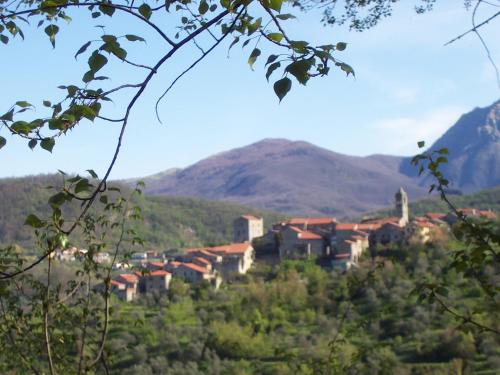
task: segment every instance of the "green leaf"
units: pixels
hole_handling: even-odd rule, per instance
[[[106,57],[98,52],[99,51],[94,51],[92,55],[89,57],[88,64],[90,68],[90,70],[94,73],[100,70],[108,61]]]
[[[44,227],[45,223],[41,220],[35,215],[33,214],[29,214],[24,223],[24,225],[27,225],[37,229],[40,228]]]
[[[74,57],[76,59],[78,55],[79,55],[87,50],[87,48],[91,45],[91,41],[89,41],[83,45],[77,52]]]
[[[55,140],[52,138],[44,138],[41,142],[41,144],[40,144],[42,148],[50,152],[52,152],[52,150],[55,144]]]
[[[58,233],[55,238],[55,240],[56,246],[62,249],[65,249],[68,243],[68,238],[65,234],[61,233]]]
[[[91,176],[92,178],[97,179],[98,177],[98,176],[94,170],[90,169],[87,170],[87,171]]]
[[[15,121],[11,126],[11,128],[14,132],[27,135],[28,134],[30,133],[31,129],[31,128],[27,122],[25,121]]]
[[[276,15],[275,17],[281,20],[295,19],[296,17],[294,15],[290,14],[278,14],[280,15]]]
[[[67,199],[67,197],[66,193],[60,192],[50,197],[48,203],[53,207],[58,207],[65,203]]]
[[[26,101],[17,101],[15,104],[20,107],[23,108],[33,107],[33,105]]]
[[[261,53],[260,49],[256,48],[255,48],[250,55],[249,60],[248,58],[248,63],[252,69],[253,71],[253,66],[257,59],[261,54]]]
[[[99,6],[99,10],[103,13],[111,17],[114,13],[115,12],[115,8],[110,6],[106,4],[103,4]]]
[[[269,33],[267,36],[269,39],[275,42],[280,43],[283,38],[283,34],[279,33]]]
[[[33,150],[36,146],[38,142],[37,141],[36,139],[31,139],[28,144],[29,148]]]
[[[45,28],[45,32],[49,37],[49,39],[53,47],[54,49],[55,47],[55,37],[59,30],[59,28],[57,25],[51,24]]]
[[[7,112],[0,117],[0,120],[9,121],[13,121],[13,114],[14,110],[12,108],[11,110]]]
[[[89,191],[91,186],[93,186],[89,183],[88,179],[80,179],[80,180],[76,185],[74,191],[75,189],[75,194],[77,194],[82,192]]]
[[[425,147],[425,141],[421,141],[417,142],[418,147],[421,148]]]
[[[274,71],[281,66],[281,64],[280,62],[276,62],[269,65],[266,75],[266,78],[269,82],[269,78]]]
[[[145,42],[145,39],[141,37],[135,35],[129,34],[125,35],[125,36],[128,41],[140,41]]]
[[[354,71],[351,66],[345,63],[337,63],[336,65],[340,66],[341,70],[342,70],[347,73],[345,74],[348,76],[350,74],[355,75],[354,72]]]
[[[274,62],[279,56],[277,55],[273,55],[273,54],[269,56],[267,60],[265,65],[267,65]]]
[[[291,41],[290,45],[294,51],[301,53],[305,53],[307,51],[306,47],[310,44],[308,42],[304,41]]]
[[[341,51],[345,50],[347,46],[348,45],[344,42],[338,42],[336,45],[336,50]]]
[[[290,91],[292,84],[291,80],[289,78],[285,77],[285,78],[279,80],[275,82],[273,87],[275,92],[278,97],[280,102],[282,101],[282,100],[287,94]]]
[[[249,36],[254,33],[254,32],[260,28],[262,22],[262,18],[258,18],[254,23],[248,25],[248,34]]]
[[[4,147],[5,146],[7,142],[5,138],[1,136],[0,137],[0,149]]]
[[[204,15],[209,9],[209,6],[206,0],[202,0],[199,5],[199,7],[198,12],[199,10],[200,15]]]
[[[138,8],[139,13],[146,19],[147,19],[148,21],[152,14],[152,11],[149,5],[145,3]]]
[[[0,34],[0,41],[4,44],[8,44],[9,40],[8,36],[2,34],[1,36]]]
[[[278,12],[280,12],[282,6],[283,0],[268,0],[268,6],[269,8],[274,10]]]
[[[310,78],[309,74],[309,70],[314,62],[314,59],[306,59],[302,60],[295,61],[288,65],[285,70],[292,74],[301,84],[305,85]]]
[[[46,100],[43,100],[43,105],[46,107],[51,107],[51,105],[52,105],[50,101]]]

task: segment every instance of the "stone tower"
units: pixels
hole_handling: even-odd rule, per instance
[[[395,197],[395,204],[396,214],[400,219],[399,223],[402,227],[403,226],[407,225],[409,221],[408,196],[407,194],[401,186],[400,189],[396,192]]]
[[[238,243],[243,242],[249,242],[251,243],[254,238],[263,236],[263,219],[259,218],[249,215],[243,215],[236,219],[233,223],[233,241]]]

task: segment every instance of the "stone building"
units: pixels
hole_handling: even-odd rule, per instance
[[[396,192],[395,197],[395,204],[396,214],[399,218],[399,226],[406,226],[409,222],[408,195],[401,186],[400,189]]]
[[[263,218],[258,218],[254,216],[250,215],[243,215],[236,219],[233,223],[233,239],[235,243],[250,242],[255,238],[263,236],[264,232],[263,225]]]
[[[303,230],[293,226],[285,226],[283,230],[280,233],[279,255],[281,259],[286,258],[293,258],[298,259],[303,258],[307,259],[311,257],[321,257],[326,253],[325,242],[322,236],[312,232]]]

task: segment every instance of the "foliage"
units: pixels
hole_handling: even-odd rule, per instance
[[[426,247],[418,246],[395,248],[393,256],[377,259],[382,266],[372,269],[367,259],[362,268],[343,274],[326,270],[313,262],[287,261],[272,269],[262,264],[243,281],[224,284],[220,290],[197,293],[198,286],[192,286],[182,295],[174,294],[159,304],[147,299],[133,303],[118,303],[112,316],[114,323],[110,332],[109,351],[110,373],[165,374],[376,374],[450,374],[459,370],[474,373],[494,373],[494,363],[500,352],[499,336],[470,325],[467,333],[458,327],[454,318],[435,305],[426,306],[409,295],[421,280],[446,280],[449,284],[449,302],[461,309],[472,308],[486,296],[478,283],[445,271],[447,263],[450,244]],[[498,327],[498,312],[491,304],[483,317],[485,324]],[[333,346],[334,357],[328,357],[333,337],[339,338]]]
[[[146,242],[146,247],[153,247],[158,250],[179,249],[204,245],[228,243],[232,240],[232,221],[237,217],[243,214],[251,214],[263,216],[266,227],[283,219],[282,215],[223,202],[214,202],[193,198],[136,196],[133,201],[141,207],[144,220],[133,223],[133,227]],[[26,217],[30,214],[44,216],[48,214],[49,207],[44,204],[50,197],[50,191],[46,186],[59,186],[63,177],[54,175],[30,177],[0,180],[0,199],[3,203],[0,213],[0,242],[5,246],[15,244],[24,248],[26,253],[33,254],[33,234],[23,225]],[[65,209],[69,214],[74,215],[78,212],[79,204],[74,202]],[[78,247],[83,247],[82,238],[78,236],[71,236],[71,242]],[[129,189],[115,183],[125,192]]]

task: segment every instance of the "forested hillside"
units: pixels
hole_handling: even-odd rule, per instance
[[[216,202],[193,198],[171,197],[152,197],[140,196],[137,201],[143,210],[144,221],[139,223],[135,229],[147,242],[146,247],[153,247],[163,250],[182,247],[224,243],[232,240],[232,221],[238,216],[246,213],[263,216],[265,225],[269,226],[274,222],[280,220],[284,216],[267,211],[254,209],[235,204],[223,202]],[[62,180],[61,176],[49,175],[0,180],[0,244],[6,245],[14,243],[29,249],[33,244],[32,233],[23,224],[26,217],[29,213],[34,213],[42,217],[48,213],[47,199],[55,192],[46,186],[59,186]],[[75,214],[78,203],[69,208],[69,214]],[[126,196],[127,188],[121,187]]]
[[[360,374],[440,375],[457,374],[497,374],[500,367],[500,344],[498,335],[473,329],[468,334],[458,328],[459,323],[437,306],[419,302],[411,293],[421,280],[446,280],[450,286],[446,302],[459,311],[473,307],[485,297],[478,284],[443,269],[448,260],[447,244],[428,247],[410,247],[391,250],[383,260],[384,266],[377,268],[370,275],[371,261],[366,260],[358,270],[344,274],[326,271],[312,262],[302,261],[286,261],[274,269],[262,264],[256,270],[216,291],[206,286],[192,287],[176,281],[166,296],[148,295],[132,304],[122,303],[117,306],[109,342],[111,374],[215,375]],[[499,328],[498,311],[486,308],[488,312],[474,316],[484,324]]]

